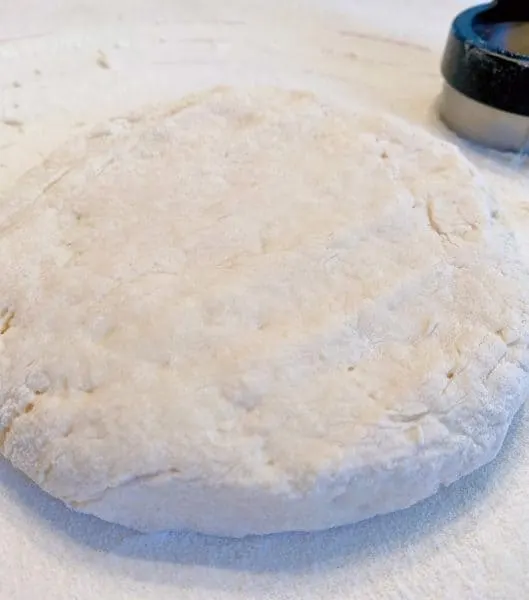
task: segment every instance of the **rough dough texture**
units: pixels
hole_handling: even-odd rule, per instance
[[[229,535],[329,528],[409,506],[494,458],[528,389],[527,275],[518,262],[516,246],[472,167],[455,148],[384,114],[346,112],[305,93],[269,89],[245,90],[216,89],[165,110],[150,110],[133,118],[119,120],[58,152],[0,201],[0,438],[3,455],[44,489],[76,509],[141,530],[186,529]]]

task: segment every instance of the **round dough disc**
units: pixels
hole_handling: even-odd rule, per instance
[[[474,170],[456,148],[387,115],[348,111],[301,92],[274,89],[210,90],[164,110],[150,109],[132,118],[118,120],[59,151],[2,199],[0,217],[0,426],[2,454],[43,488],[75,509],[141,530],[186,529],[232,536],[283,531],[324,529],[410,506],[494,458],[528,389],[526,274],[518,262],[516,246]]]

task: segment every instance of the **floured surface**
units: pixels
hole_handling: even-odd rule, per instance
[[[383,113],[342,111],[308,93],[271,88],[239,89],[221,88],[189,98],[157,114],[148,111],[70,144],[24,178],[2,202],[0,260],[2,358],[0,400],[2,454],[50,493],[76,508],[140,530],[191,529],[218,535],[242,535],[328,528],[408,507],[494,458],[528,389],[527,294],[519,280],[527,277],[511,235],[500,223],[497,206],[471,166],[457,149]]]
[[[412,510],[342,530],[310,536],[285,536],[239,542],[216,541],[198,536],[140,536],[72,513],[30,486],[7,466],[2,469],[2,575],[1,598],[25,598],[36,589],[53,598],[174,598],[281,598],[436,598],[440,596],[508,599],[529,594],[526,572],[529,532],[526,507],[528,434],[523,416],[499,461]],[[72,6],[46,5],[47,17],[40,16],[41,4],[22,14],[17,6],[15,26],[10,28],[9,14],[2,21],[4,38],[46,33],[50,36],[2,44],[4,116],[24,121],[23,133],[12,127],[3,128],[1,162],[10,166],[0,172],[4,184],[71,133],[80,122],[94,123],[149,102],[178,96],[192,88],[219,83],[219,73],[226,68],[232,78],[234,68],[217,64],[210,77],[205,62],[211,49],[204,37],[214,38],[215,25],[199,23],[204,14],[179,28],[163,7],[151,6],[142,17],[143,30],[131,23],[132,10],[124,2],[107,9],[77,12]],[[430,121],[431,100],[439,90],[437,51],[442,47],[448,21],[464,3],[429,4],[405,5],[388,24],[387,11],[392,9],[383,1],[367,4],[361,20],[341,18],[335,28],[366,33],[366,21],[380,28],[374,38],[395,35],[414,44],[434,43],[436,53],[359,37],[334,39],[326,28],[320,31],[318,18],[306,13],[312,31],[307,36],[299,18],[283,36],[276,26],[273,42],[265,29],[245,30],[247,37],[240,46],[235,24],[217,26],[217,51],[233,60],[226,43],[249,60],[238,72],[245,80],[253,62],[266,82],[281,80],[335,91],[337,78],[344,82],[343,91],[366,98],[414,121]],[[485,167],[484,176],[501,202],[508,202],[523,243],[525,235],[527,184],[521,165],[492,155],[480,156],[472,151],[472,158]],[[424,31],[423,25],[434,13],[434,36],[407,37],[410,31]],[[105,71],[95,65],[98,49],[105,49],[113,69]],[[184,54],[193,64],[174,64]],[[406,85],[394,85],[404,72]],[[242,20],[236,9],[228,20]],[[344,57],[353,53],[361,58],[355,62]],[[303,66],[314,74],[299,76]],[[372,61],[366,60],[373,49],[378,52]],[[122,7],[122,21],[113,13]],[[19,78],[22,88],[10,87]],[[92,29],[80,28],[88,20]],[[112,26],[99,29],[101,21]],[[203,41],[190,42],[193,35]]]

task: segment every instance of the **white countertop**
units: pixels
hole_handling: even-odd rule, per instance
[[[0,201],[16,178],[69,136],[84,131],[108,117],[118,116],[143,105],[173,99],[190,90],[220,82],[255,81],[313,88],[347,102],[368,102],[449,136],[436,122],[433,105],[440,89],[439,60],[452,16],[470,3],[459,0],[284,0],[186,0],[1,0],[0,7]],[[526,499],[529,488],[529,422],[524,414],[519,416],[500,456],[494,463],[412,509],[347,528],[314,535],[286,535],[235,541],[185,534],[144,536],[73,513],[35,488],[4,462],[0,462],[0,600],[93,600],[291,600],[511,600],[529,598],[529,512]],[[529,185],[525,161],[462,147],[480,168],[523,242],[529,213]]]

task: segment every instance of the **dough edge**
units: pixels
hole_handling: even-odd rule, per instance
[[[203,482],[190,482],[179,478],[178,474],[170,471],[139,477],[104,491],[98,499],[71,505],[74,510],[145,533],[170,530],[198,532],[209,535],[239,538],[277,533],[319,531],[357,523],[378,516],[409,508],[433,496],[443,487],[447,487],[493,461],[499,454],[514,418],[524,404],[523,393],[504,407],[503,419],[491,428],[489,421],[476,437],[460,436],[456,451],[442,456],[442,467],[432,469],[428,453],[410,454],[396,468],[375,470],[369,479],[359,473],[352,473],[338,495],[329,490],[294,496],[287,496],[259,488],[247,489],[209,486]],[[398,502],[393,493],[400,491]]]

